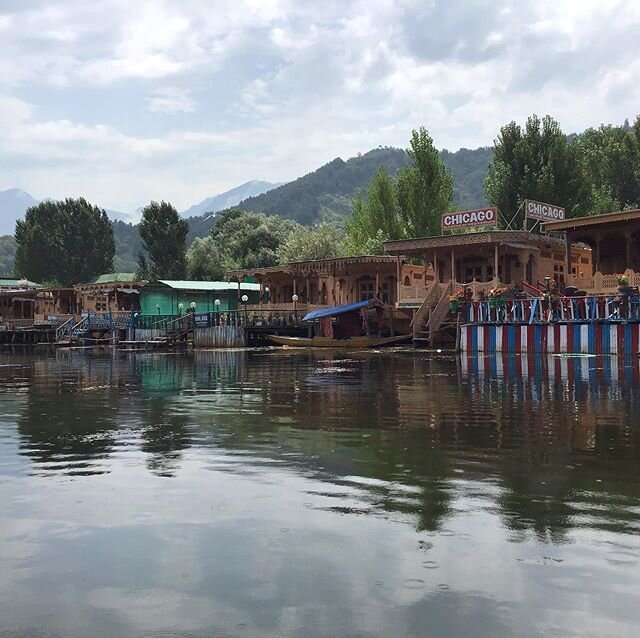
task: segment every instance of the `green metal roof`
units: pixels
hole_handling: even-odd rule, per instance
[[[237,291],[239,286],[242,291],[260,291],[260,284],[250,283],[244,283],[216,281],[197,281],[175,280],[159,280],[157,283],[167,286],[173,289],[182,290],[211,291],[217,291],[224,290]]]
[[[28,287],[32,288],[37,287],[41,287],[40,284],[23,279],[18,279],[0,278],[0,287],[24,288]]]
[[[109,273],[100,275],[89,280],[86,284],[99,284],[127,282],[132,282],[139,281],[139,279],[135,273]]]

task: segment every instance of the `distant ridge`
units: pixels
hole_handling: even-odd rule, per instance
[[[180,214],[186,217],[200,216],[209,213],[214,213],[235,206],[245,199],[265,193],[281,185],[281,184],[258,180],[251,180],[227,191],[205,199],[199,203],[192,206]]]
[[[15,230],[15,222],[23,217],[26,209],[38,203],[36,199],[28,193],[23,190],[16,188],[12,188],[6,190],[0,191],[0,235],[13,234]]]

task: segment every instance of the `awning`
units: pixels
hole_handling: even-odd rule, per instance
[[[137,289],[129,288],[116,288],[117,292],[120,292],[126,294],[138,294],[141,292]]]
[[[311,321],[325,317],[334,316],[368,307],[368,308],[383,307],[383,305],[379,300],[374,299],[328,308],[318,310],[307,313],[303,318],[303,321]]]

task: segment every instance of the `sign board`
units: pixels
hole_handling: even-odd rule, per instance
[[[524,203],[526,218],[538,220],[543,222],[550,221],[557,221],[565,219],[565,209],[554,205],[527,199]]]
[[[194,317],[195,325],[198,327],[208,327],[210,324],[209,319],[209,315],[208,313],[205,313],[201,314],[195,314]]]
[[[498,219],[497,208],[493,207],[491,208],[486,208],[448,213],[443,214],[441,220],[442,231],[458,228],[480,226],[485,226],[496,225]]]

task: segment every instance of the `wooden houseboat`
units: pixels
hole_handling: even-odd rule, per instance
[[[391,241],[385,242],[384,246],[387,253],[421,260],[426,267],[426,272],[432,274],[430,286],[425,289],[422,297],[404,297],[404,288],[398,287],[398,305],[412,310],[411,326],[415,345],[433,345],[442,341],[456,342],[457,318],[450,315],[450,295],[464,288],[473,299],[487,297],[492,289],[501,286],[512,288],[524,286],[536,292],[547,277],[563,288],[569,275],[584,279],[591,271],[591,250],[585,246],[571,245],[567,260],[565,242],[558,238],[523,231],[503,230],[488,231]]]

